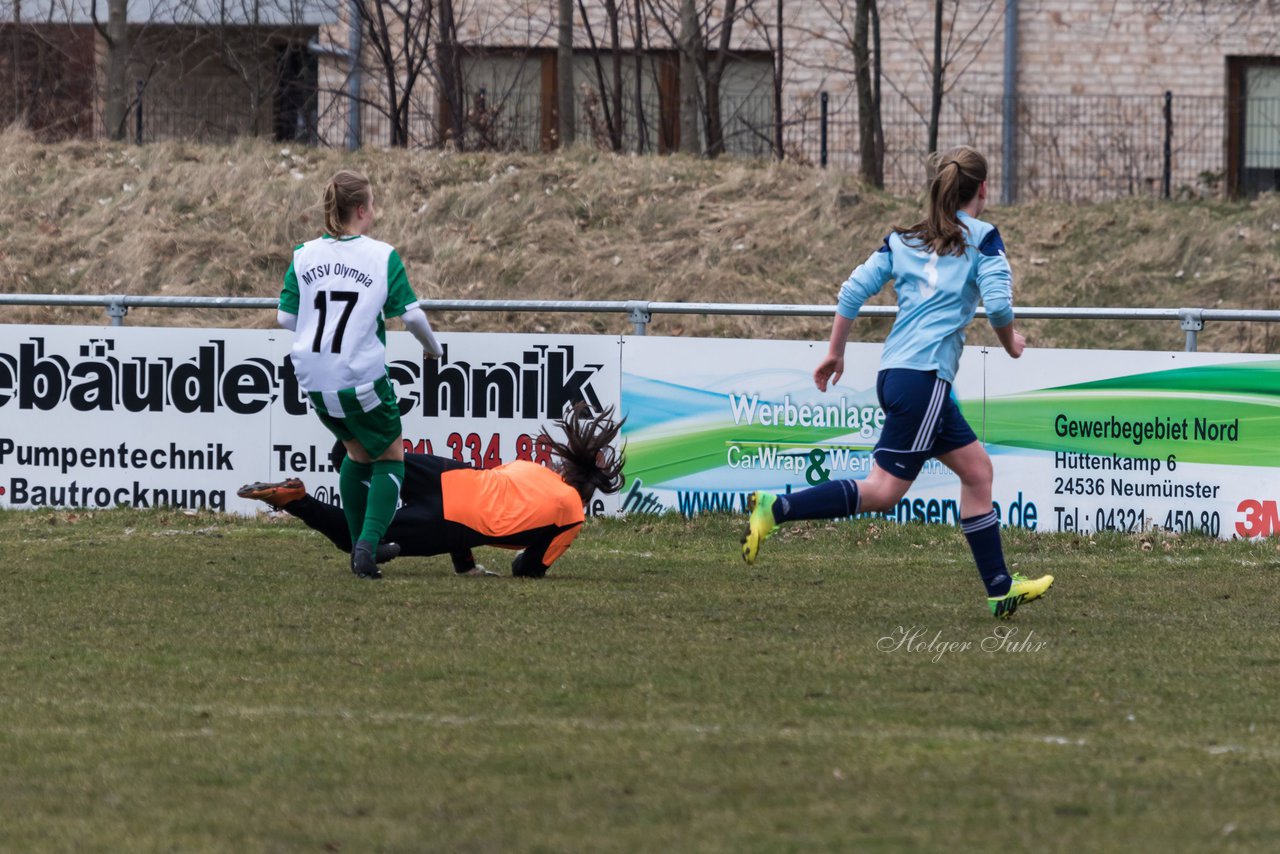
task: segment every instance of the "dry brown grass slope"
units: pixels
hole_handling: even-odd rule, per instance
[[[143,147],[81,143],[44,145],[13,131],[0,135],[4,177],[0,221],[0,289],[8,293],[154,294],[220,296],[276,296],[292,245],[319,234],[321,219],[316,204],[324,180],[341,166],[363,170],[373,179],[381,216],[374,235],[399,247],[417,293],[430,298],[538,298],[831,304],[842,278],[878,244],[889,226],[918,219],[920,201],[866,190],[851,175],[784,164],[675,157],[617,157],[585,150],[556,155],[367,151],[352,154],[245,140],[228,148],[167,143]],[[1020,305],[1276,308],[1280,267],[1280,200],[1270,197],[1253,202],[1130,200],[1090,206],[1032,204],[989,211],[1006,238]],[[1035,345],[1178,349],[1182,338],[1174,323],[1030,323],[1024,324]],[[652,333],[822,339],[830,326],[822,319],[655,317]],[[436,318],[439,328],[621,332],[630,329],[623,316],[454,314]],[[274,322],[270,312],[134,310],[130,324],[264,327]],[[1280,331],[1261,324],[1214,324],[1202,335],[1201,350],[1274,351]],[[102,310],[6,307],[2,322],[104,322]],[[858,324],[855,335],[872,341],[885,332],[882,322]],[[991,343],[994,339],[981,323],[975,325],[970,342]]]

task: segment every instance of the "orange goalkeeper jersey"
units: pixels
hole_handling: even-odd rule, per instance
[[[556,472],[536,463],[518,460],[492,469],[459,468],[445,471],[440,475],[444,518],[497,540],[506,540],[516,547],[515,541],[521,533],[545,533],[549,540],[540,562],[548,567],[564,553],[580,531],[584,518],[583,504],[578,492],[564,482]]]

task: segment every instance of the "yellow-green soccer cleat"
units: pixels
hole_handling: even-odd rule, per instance
[[[776,498],[773,494],[757,490],[748,499],[747,508],[749,512],[748,528],[742,539],[742,557],[747,564],[753,564],[758,554],[761,545],[777,527],[772,509]]]
[[[1040,598],[1049,590],[1054,581],[1053,575],[1045,575],[1035,579],[1029,579],[1020,573],[1013,573],[1010,589],[1005,595],[998,597],[988,597],[988,604],[993,616],[998,619],[1006,619],[1013,615],[1020,605]]]

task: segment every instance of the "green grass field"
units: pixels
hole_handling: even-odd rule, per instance
[[[752,569],[737,557],[738,518],[594,520],[546,580],[455,578],[445,558],[397,560],[382,583],[355,581],[342,554],[294,521],[122,510],[89,514],[0,511],[0,849],[7,851],[904,851],[1192,851],[1280,849],[1280,733],[1276,707],[1280,654],[1280,552],[1275,541],[1222,543],[1201,538],[1005,534],[1008,557],[1026,574],[1055,573],[1054,591],[1004,625],[990,620],[961,534],[931,526],[799,525],[776,535]],[[480,561],[506,573],[509,553],[482,549]]]

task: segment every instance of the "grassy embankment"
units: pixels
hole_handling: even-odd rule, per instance
[[[0,254],[0,290],[12,293],[115,293],[220,296],[276,296],[290,246],[318,233],[322,222],[315,205],[323,180],[346,165],[366,171],[375,182],[382,217],[375,233],[400,248],[418,294],[431,298],[623,299],[831,304],[842,278],[878,244],[890,224],[915,221],[920,201],[865,190],[849,175],[786,164],[665,157],[616,157],[585,151],[556,155],[365,151],[353,155],[248,141],[226,148],[166,143],[140,147],[75,143],[45,146],[13,132],[0,135],[5,170],[0,199],[0,229],[10,236]],[[1005,237],[1017,279],[1016,298],[1021,305],[1276,308],[1280,287],[1280,200],[1269,197],[1254,202],[1129,200],[1090,206],[1031,204],[989,212]],[[1026,322],[1030,340],[1040,346],[1181,349],[1182,336],[1175,323]],[[650,334],[822,339],[830,328],[825,320],[668,316],[656,318]],[[453,314],[438,318],[439,328],[582,332],[630,330],[624,316]],[[135,310],[127,322],[157,325],[269,326],[269,312]],[[1216,324],[1204,330],[1201,350],[1273,352],[1277,333],[1265,324]],[[4,322],[104,322],[99,309],[9,308]],[[882,323],[868,320],[856,327],[855,337],[877,341],[885,334]],[[971,343],[995,343],[982,323],[974,325]]]

